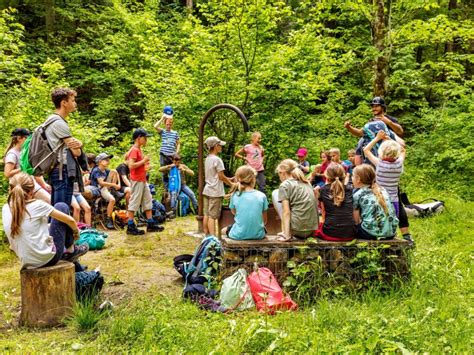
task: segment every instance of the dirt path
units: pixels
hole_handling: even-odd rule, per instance
[[[116,305],[119,305],[133,295],[143,293],[153,287],[158,287],[161,293],[174,294],[178,297],[182,289],[181,279],[172,266],[172,260],[177,254],[192,253],[200,240],[189,236],[184,233],[198,229],[194,216],[176,219],[165,224],[165,231],[141,236],[127,236],[125,231],[117,231],[109,232],[109,237],[103,250],[89,252],[79,260],[91,270],[99,266],[106,281],[102,294],[102,299],[108,299]],[[5,250],[0,255],[0,266],[2,275],[0,279],[0,330],[11,328],[16,322],[20,309],[20,266],[15,256]]]

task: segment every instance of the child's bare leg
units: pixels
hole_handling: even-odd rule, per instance
[[[73,210],[73,217],[76,222],[79,222],[80,220],[80,211],[81,209],[75,198],[74,197],[71,201],[71,207]]]
[[[213,235],[215,235],[215,224],[216,220],[214,218],[208,217],[208,234]]]
[[[80,206],[84,211],[84,222],[88,225],[90,226],[91,224],[92,216],[91,212],[91,208],[87,201],[83,200]]]
[[[208,221],[209,217],[208,216],[204,216],[203,221],[203,230],[205,235],[208,235],[209,234]]]

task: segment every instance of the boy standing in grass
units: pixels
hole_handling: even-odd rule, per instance
[[[131,192],[128,208],[128,219],[127,234],[134,235],[143,235],[145,231],[138,229],[134,221],[135,214],[141,206],[145,213],[147,221],[147,232],[159,232],[164,230],[165,228],[155,223],[152,217],[152,196],[146,180],[146,171],[145,167],[149,162],[149,157],[143,155],[141,148],[147,144],[147,137],[152,136],[143,129],[139,128],[134,131],[133,136],[134,144],[128,153],[128,165],[130,170]]]
[[[217,156],[222,150],[222,146],[227,143],[214,136],[206,138],[205,143],[209,151],[209,153],[205,161],[205,186],[202,193],[204,198],[204,217],[203,224],[205,235],[215,235],[215,223],[220,217],[222,206],[222,201],[225,194],[224,189],[224,183],[229,186],[233,186],[231,179],[225,176],[224,172],[225,168],[222,159]]]

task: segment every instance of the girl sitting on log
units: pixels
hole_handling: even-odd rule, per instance
[[[256,240],[263,239],[266,233],[265,226],[267,219],[268,201],[265,194],[255,189],[257,173],[255,169],[247,165],[238,168],[235,174],[237,182],[234,186],[235,192],[232,193],[229,206],[232,212],[235,216],[235,220],[234,224],[221,231],[232,239],[241,240]]]
[[[282,222],[282,232],[279,233],[281,241],[289,241],[293,236],[302,238],[306,238],[313,235],[314,231],[318,228],[318,218],[317,201],[311,185],[302,171],[298,168],[298,164],[293,159],[286,159],[279,164],[276,170],[280,178],[281,182],[280,186],[278,190],[273,191],[272,198],[274,206]]]
[[[79,237],[79,231],[74,220],[69,214],[69,208],[64,202],[56,203],[54,207],[41,200],[33,199],[35,185],[33,179],[30,175],[21,172],[14,175],[10,180],[10,188],[7,203],[3,206],[2,214],[4,229],[12,249],[20,259],[22,268],[30,267],[35,268],[54,265],[61,259],[69,261],[74,261],[88,251],[88,244],[83,244],[79,246],[74,246],[74,240]],[[48,217],[52,217],[52,220],[48,230]]]
[[[395,236],[398,225],[398,219],[396,215],[394,207],[386,190],[376,183],[376,174],[374,169],[371,165],[363,164],[356,167],[353,172],[353,186],[358,189],[353,198],[354,212],[354,219],[357,226],[357,230],[358,238],[375,240],[378,239],[391,239]]]
[[[318,230],[316,231],[315,236],[328,241],[349,241],[355,238],[356,231],[353,216],[353,209],[352,186],[344,185],[344,180],[346,176],[345,170],[341,164],[331,163],[325,171],[325,175],[327,183],[321,188],[317,187],[315,190],[321,202],[322,216],[323,221],[321,222]]]

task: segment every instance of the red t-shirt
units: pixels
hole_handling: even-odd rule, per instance
[[[135,169],[130,169],[130,176],[131,180],[136,181],[146,182],[146,174],[145,165],[142,165]],[[128,155],[128,159],[133,159],[136,161],[134,162],[139,162],[144,159],[143,158],[143,154],[140,148],[133,146],[130,150]]]

